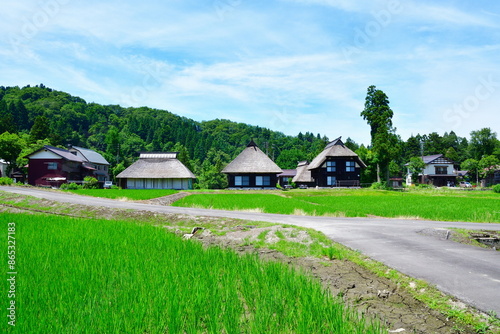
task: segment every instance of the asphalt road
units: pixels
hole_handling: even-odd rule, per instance
[[[428,221],[407,219],[359,218],[333,218],[254,213],[218,210],[184,208],[136,203],[89,197],[30,188],[4,187],[0,186],[0,190],[38,197],[61,202],[116,208],[144,210],[158,212],[184,214],[196,216],[204,216],[227,217],[247,220],[291,224],[315,229],[324,233],[333,240],[345,245],[412,277],[424,280],[435,285],[441,290],[458,298],[464,302],[486,312],[493,311],[500,315],[500,252],[456,243],[445,239],[446,231],[440,230],[452,227],[474,229],[500,230],[500,224],[490,224]],[[435,237],[420,233],[425,230],[436,232]]]

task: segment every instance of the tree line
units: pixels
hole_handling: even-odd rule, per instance
[[[118,105],[103,105],[91,103],[67,93],[51,89],[41,84],[36,86],[14,87],[0,86],[0,158],[10,163],[10,168],[22,171],[27,163],[25,156],[46,145],[65,147],[73,145],[92,149],[102,154],[110,163],[110,173],[114,177],[138,158],[138,151],[179,151],[179,159],[198,176],[197,188],[216,188],[225,187],[226,177],[219,172],[253,139],[261,149],[283,169],[294,169],[298,161],[311,160],[323,150],[330,139],[324,135],[307,132],[292,136],[266,128],[220,119],[199,122],[173,114],[169,111],[145,107],[125,108]],[[404,165],[411,157],[441,153],[459,163],[472,159],[478,161],[487,156],[500,157],[500,144],[494,132],[487,128],[472,132],[469,140],[458,136],[452,131],[442,136],[436,133],[412,136],[405,142],[396,133],[391,123],[372,127],[372,143],[366,146],[358,144],[348,137],[345,141],[346,146],[355,151],[368,166],[360,177],[365,184],[377,180],[377,166],[381,167],[387,175],[400,176],[406,174]],[[384,142],[385,136],[377,131],[382,130],[390,134],[388,144]],[[377,116],[366,113],[365,119],[377,120]],[[374,85],[370,95],[379,94]],[[392,110],[388,114],[384,115],[392,117]]]

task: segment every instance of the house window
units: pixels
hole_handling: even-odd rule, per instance
[[[48,162],[47,167],[48,170],[57,170],[57,162]]]
[[[235,176],[235,186],[249,186],[249,176]]]
[[[353,161],[346,161],[346,172],[355,172],[355,162]]]
[[[270,186],[271,180],[270,176],[256,176],[256,186]]]
[[[326,164],[327,168],[327,172],[336,172],[336,162],[334,161],[327,161]]]
[[[444,175],[448,174],[447,171],[447,166],[436,166],[435,169],[435,173],[438,174],[444,174]]]
[[[336,177],[334,176],[327,176],[327,185],[330,186],[335,186],[336,184]]]

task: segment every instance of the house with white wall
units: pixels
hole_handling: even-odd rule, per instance
[[[437,155],[423,156],[421,157],[425,164],[425,167],[423,171],[419,176],[419,182],[422,184],[431,184],[438,187],[445,186],[451,186],[456,184],[457,175],[455,172],[455,163],[451,160],[447,158],[442,154],[435,154]],[[408,168],[408,172],[406,180],[407,186],[412,184],[411,172]]]

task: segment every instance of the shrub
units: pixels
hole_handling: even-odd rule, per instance
[[[97,179],[93,177],[89,176],[88,176],[84,178],[83,190],[84,189],[97,189],[99,188],[99,184]]]
[[[434,188],[434,186],[429,184],[418,184],[417,187],[419,189],[430,189]]]
[[[391,190],[392,188],[388,186],[385,182],[373,182],[370,188],[372,189],[381,190]]]
[[[60,189],[65,190],[77,190],[82,188],[82,186],[75,183],[65,183],[60,186]]]
[[[7,177],[0,177],[0,185],[11,185],[13,184],[13,180],[11,178]]]
[[[493,186],[493,191],[496,193],[500,193],[500,184],[496,184],[498,185]]]

